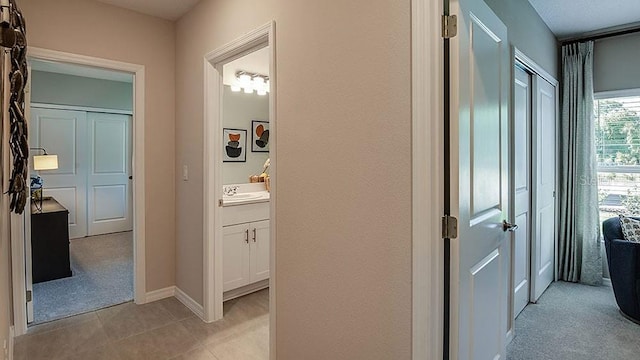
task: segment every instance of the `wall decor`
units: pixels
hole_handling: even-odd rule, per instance
[[[241,129],[223,128],[223,144],[224,148],[223,155],[223,162],[246,162],[246,146],[247,130]]]
[[[252,120],[252,152],[269,152],[269,121]]]
[[[24,209],[28,195],[28,188],[27,184],[29,151],[27,122],[25,118],[25,85],[28,81],[27,48],[25,21],[21,11],[18,7],[15,0],[9,0],[8,2],[2,1],[1,11],[3,20],[0,24],[0,45],[3,49],[0,54],[2,61],[2,80],[9,79],[10,86],[9,90],[3,84],[1,93],[5,98],[8,90],[9,100],[9,132],[9,146],[11,150],[13,167],[9,181],[9,188],[7,192],[10,197],[10,210],[17,214],[21,214]],[[5,59],[8,55],[10,59],[10,67],[5,68]],[[0,127],[1,130],[6,124],[2,123]]]

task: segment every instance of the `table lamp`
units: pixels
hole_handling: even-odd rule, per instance
[[[34,170],[38,171],[47,170],[53,170],[58,169],[58,159],[57,155],[49,155],[44,148],[32,148],[29,150],[39,150],[43,151],[43,155],[33,155],[33,166]],[[31,187],[33,191],[32,194],[34,194],[39,188],[40,194],[39,196],[40,204],[39,210],[42,211],[43,191],[43,180],[39,175],[31,176]]]

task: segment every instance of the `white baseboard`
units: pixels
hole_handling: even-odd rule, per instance
[[[511,343],[513,341],[514,337],[514,333],[513,329],[512,329],[508,331],[505,338],[505,342],[507,345]]]
[[[194,300],[178,287],[175,287],[175,297],[183,304],[188,308],[197,316],[205,322],[204,310],[203,306]]]
[[[14,342],[15,336],[15,327],[11,326],[9,330],[9,335],[8,354],[8,360],[13,360],[14,356],[15,340]]]
[[[156,301],[175,296],[176,288],[175,286],[170,286],[165,288],[156,290],[149,292],[146,293],[145,298],[145,303],[153,302]]]
[[[226,301],[230,300],[247,295],[254,292],[270,287],[269,278],[261,281],[251,284],[235,289],[224,292],[223,297],[223,301]]]

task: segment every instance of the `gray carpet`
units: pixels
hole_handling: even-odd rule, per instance
[[[552,283],[536,304],[529,304],[515,321],[516,338],[507,346],[507,359],[514,360],[597,360],[621,360],[640,359],[640,326],[624,318],[619,312],[611,286],[601,286],[597,287],[563,282]]]
[[[33,289],[34,315],[34,324],[46,322],[78,314],[129,301],[133,299],[133,249],[132,232],[125,232],[70,240],[70,250],[72,277],[34,284]]]

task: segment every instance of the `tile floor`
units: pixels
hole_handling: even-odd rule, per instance
[[[211,324],[204,323],[173,297],[144,305],[128,303],[32,327],[26,335],[16,338],[14,360],[106,360],[149,359],[158,360],[169,359],[192,360],[255,360],[268,359],[269,345],[269,326],[268,289],[225,302],[223,319]]]

